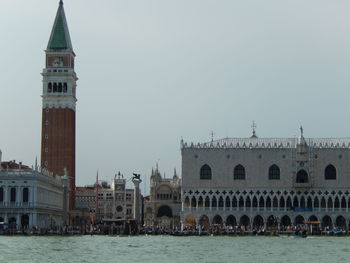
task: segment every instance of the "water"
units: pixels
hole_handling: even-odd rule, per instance
[[[12,237],[0,236],[0,263],[51,263],[55,262],[72,263],[105,263],[116,262],[120,263],[137,262],[147,263],[168,262],[204,262],[213,263],[276,262],[318,262],[348,262],[350,254],[350,237],[316,237],[300,238],[278,237],[236,237],[224,236],[184,237],[162,236],[140,236],[134,237],[90,236],[55,237],[26,237],[18,236]]]

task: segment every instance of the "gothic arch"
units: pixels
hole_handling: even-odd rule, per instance
[[[284,215],[281,219],[281,225],[282,225],[286,227],[290,225],[291,225],[291,220],[289,216],[288,215]]]
[[[245,227],[249,226],[250,222],[250,220],[248,216],[247,215],[243,215],[240,219],[240,225],[245,226]]]
[[[263,220],[262,216],[258,215],[253,219],[253,227],[258,228],[263,227],[264,225],[264,218]]]
[[[265,201],[263,197],[261,196],[260,195],[259,202],[259,206],[260,208],[264,208],[265,206]]]
[[[336,180],[336,168],[331,164],[329,164],[325,169],[324,176],[325,174],[325,180]]]
[[[322,218],[322,226],[323,228],[327,227],[331,229],[332,229],[332,220],[330,216],[326,215]]]
[[[204,215],[202,215],[199,219],[199,223],[203,228],[204,226],[204,229],[208,230],[210,226],[210,222],[208,216]]]
[[[203,180],[211,180],[212,178],[212,170],[210,166],[206,164],[204,164],[200,169],[200,179]]]
[[[304,220],[305,221],[303,216],[302,215],[298,215],[295,219],[295,225],[297,225],[304,224]]]
[[[252,202],[252,206],[253,208],[257,208],[258,206],[258,201],[256,196],[254,196]]]
[[[195,208],[197,204],[196,199],[194,196],[192,196],[191,201],[191,207],[194,208]]]
[[[300,169],[302,170],[299,170],[296,176],[296,182],[299,183],[307,183],[309,182],[308,178],[308,174],[304,169]]]
[[[234,176],[234,180],[245,180],[245,178],[246,174],[245,169],[243,165],[239,164],[234,167],[234,173],[233,171]]]
[[[212,224],[222,225],[223,223],[222,217],[219,215],[215,215],[212,221]]]
[[[269,167],[269,180],[279,180],[280,178],[280,168],[275,164],[274,164]]]
[[[237,224],[237,222],[235,216],[231,215],[229,215],[226,220],[226,225],[231,226],[236,226]]]
[[[231,207],[231,202],[229,197],[227,196],[226,195],[225,204],[226,209],[227,208]]]

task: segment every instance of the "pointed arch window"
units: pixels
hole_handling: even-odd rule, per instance
[[[200,170],[200,179],[203,180],[211,180],[212,176],[212,171],[209,165],[206,164],[202,166]]]
[[[235,166],[234,171],[234,180],[245,180],[245,169],[243,165],[239,164],[240,165]]]
[[[269,180],[279,180],[280,178],[280,169],[277,165],[273,164],[274,165],[270,166],[269,171]]]
[[[305,170],[301,169],[303,170],[299,170],[296,176],[296,183],[307,183],[309,182],[308,178],[308,174]]]
[[[58,92],[61,93],[62,93],[62,83],[59,83],[58,86]]]
[[[0,188],[0,202],[3,202],[4,200],[4,190],[1,186]]]
[[[336,180],[336,168],[332,165],[331,164],[329,165],[325,168],[325,180]]]
[[[63,93],[67,93],[67,83],[63,83]]]
[[[57,91],[57,83],[54,83],[53,86],[53,92],[56,93]]]
[[[51,93],[52,91],[52,83],[50,83],[52,82],[48,83],[48,93]]]

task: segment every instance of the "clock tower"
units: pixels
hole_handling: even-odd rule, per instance
[[[76,83],[78,79],[74,69],[74,64],[75,54],[73,50],[69,33],[62,0],[60,0],[57,12],[46,51],[46,57],[45,67],[42,73],[43,78],[42,107],[42,124],[41,147],[41,167],[56,175],[64,176],[66,170],[69,180],[69,209],[74,208],[75,192],[75,147],[76,141],[75,137],[76,117]]]

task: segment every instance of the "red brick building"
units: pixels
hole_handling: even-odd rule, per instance
[[[41,163],[41,167],[55,174],[63,176],[66,169],[69,180],[69,207],[70,211],[74,207],[75,189],[75,143],[76,145],[75,132],[76,127],[75,120],[76,116],[75,112],[76,106],[76,81],[78,80],[74,68],[74,64],[75,54],[71,42],[62,1],[60,1],[48,44],[46,51],[46,63],[42,73],[43,79],[43,89],[42,98],[43,102],[42,113]]]

